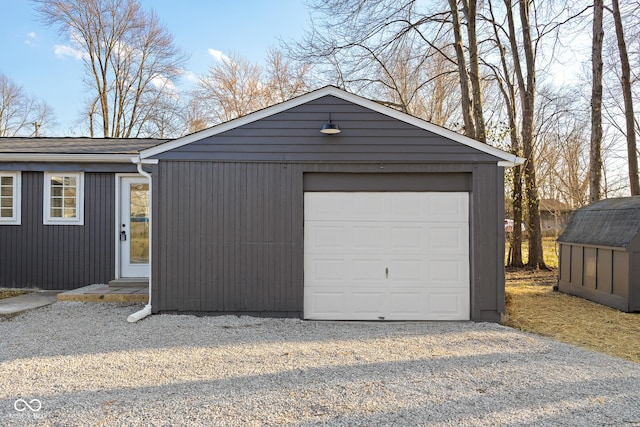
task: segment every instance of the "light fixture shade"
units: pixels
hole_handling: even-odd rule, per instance
[[[324,124],[321,129],[320,131],[321,133],[331,135],[340,133],[341,131],[337,124],[335,124],[330,121],[329,122]]]

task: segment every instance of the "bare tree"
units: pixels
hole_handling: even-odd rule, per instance
[[[469,83],[461,96],[461,85],[450,16],[451,12],[445,4],[390,0],[375,0],[364,2],[349,0],[315,0],[311,5],[312,10],[320,16],[319,24],[312,27],[301,42],[289,47],[290,53],[297,59],[312,63],[326,81],[350,91],[358,93],[389,107],[464,131],[467,135],[476,136]],[[466,94],[467,103],[462,103],[468,108],[463,115],[460,99]],[[463,23],[458,26],[462,40]],[[466,59],[462,69],[467,70]]]
[[[310,64],[307,63],[294,61],[284,55],[282,51],[278,49],[269,49],[265,70],[264,82],[265,86],[265,97],[269,99],[269,104],[283,102],[294,97],[305,93],[310,90],[309,72],[310,72]]]
[[[207,74],[201,77],[194,95],[207,113],[209,125],[228,121],[265,107],[266,103],[262,95],[261,70],[259,66],[236,54],[232,54],[228,57],[221,58],[217,63],[209,67]]]
[[[192,95],[188,110],[190,115],[188,122],[191,130],[227,121],[305,93],[309,90],[309,65],[286,58],[280,51],[273,49],[269,51],[265,70],[237,54],[225,56],[211,66],[205,75],[200,77],[198,86]]]
[[[624,109],[626,128],[627,147],[629,171],[629,178],[631,195],[640,195],[640,180],[638,174],[638,163],[636,139],[635,119],[632,92],[631,89],[631,75],[629,59],[626,45],[622,20],[618,0],[612,0],[612,10],[614,21],[620,59],[621,73],[621,84],[624,103]]]
[[[602,52],[604,35],[603,24],[603,18],[604,0],[594,0],[593,5],[594,9],[593,20],[592,57],[592,83],[591,106],[591,125],[589,175],[589,199],[592,203],[600,200],[601,188],[602,158],[602,138],[603,134],[602,123],[602,98],[603,89],[602,85],[603,67]]]
[[[92,130],[98,117],[104,137],[136,137],[144,135],[149,128],[147,124],[159,114],[161,98],[171,94],[181,71],[181,67],[187,58],[174,44],[172,36],[153,12],[148,13],[143,10],[138,0],[33,0],[45,23],[57,27],[64,36],[69,37],[75,48],[81,52],[86,72],[86,83],[91,90],[95,109],[87,110],[87,116]]]
[[[54,115],[50,106],[43,101],[34,98],[27,94],[23,88],[15,83],[4,74],[0,74],[0,137],[29,136],[40,136],[41,130],[52,123]]]

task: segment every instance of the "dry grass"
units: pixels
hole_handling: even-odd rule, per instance
[[[543,251],[543,258],[546,265],[551,268],[558,268],[558,250],[555,242],[557,238],[553,237],[543,237],[542,241]],[[524,264],[528,261],[528,240],[523,238],[522,251],[522,255]],[[507,261],[510,243],[507,239],[505,246],[505,262]]]
[[[503,324],[526,331],[553,338],[560,341],[623,358],[640,363],[640,313],[624,313],[608,307],[579,298],[552,291],[557,279],[557,270],[545,271],[518,270],[507,272],[506,300],[507,306],[507,318]]]
[[[32,291],[21,289],[0,289],[0,299],[3,299],[21,295],[24,294],[29,293]]]

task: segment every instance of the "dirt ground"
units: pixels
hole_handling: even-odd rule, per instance
[[[557,281],[557,270],[553,269],[549,271],[527,270],[506,271],[506,293],[507,315],[504,324],[518,329],[553,338],[560,341],[623,358],[640,363],[640,313],[624,313],[614,309],[576,297],[552,291]]]

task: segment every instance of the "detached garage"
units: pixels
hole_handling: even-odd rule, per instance
[[[353,320],[459,320],[498,321],[504,310],[504,285],[503,170],[523,159],[333,87],[327,87],[224,124],[142,151],[138,159],[152,175],[152,233],[151,278],[154,312],[240,313],[269,316],[292,316],[310,319]]]

